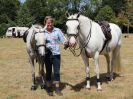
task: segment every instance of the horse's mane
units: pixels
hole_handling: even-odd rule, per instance
[[[90,21],[91,20],[92,21],[90,18],[81,14],[80,13],[79,19],[85,20],[86,22],[86,20]],[[72,15],[68,18],[72,19],[77,17],[78,13],[76,13]]]
[[[43,27],[43,25],[39,24],[34,24],[33,26],[38,29],[42,29]]]
[[[32,29],[33,27],[32,27],[30,28],[24,32],[23,37],[24,42],[26,43],[27,42],[26,39],[30,29]],[[43,25],[39,24],[35,24],[31,26],[35,26],[34,27],[35,28],[40,29],[44,28],[43,27]],[[34,31],[32,35],[31,42],[34,38]]]

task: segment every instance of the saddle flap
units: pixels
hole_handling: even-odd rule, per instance
[[[111,40],[112,37],[111,32],[110,26],[108,22],[106,21],[99,21],[98,24],[100,25],[104,35],[107,41]]]

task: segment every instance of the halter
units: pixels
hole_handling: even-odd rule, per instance
[[[89,41],[86,42],[86,40],[83,42],[83,44],[82,48],[80,48],[80,45],[79,48],[76,49],[74,46],[74,48],[70,48],[69,46],[69,50],[73,53],[73,55],[77,57],[80,56],[83,50],[84,48],[85,50],[85,48],[89,42],[91,37],[91,33],[92,23],[90,20],[90,25],[91,25],[89,33],[86,39]],[[79,31],[77,34],[68,34],[68,36],[74,36],[76,39],[79,35]],[[78,50],[81,49],[80,52],[79,54],[75,54],[77,53],[74,51]],[[77,20],[79,23],[79,20],[77,19],[68,19],[68,21],[71,20],[69,21]],[[78,30],[78,32],[80,28],[79,26]]]

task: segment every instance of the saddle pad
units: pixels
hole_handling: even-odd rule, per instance
[[[99,21],[98,24],[100,25],[104,35],[105,35],[106,41],[112,40],[110,39],[112,38],[110,26],[108,22],[106,21]]]

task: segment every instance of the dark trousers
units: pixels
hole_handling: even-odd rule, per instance
[[[46,81],[51,81],[52,67],[53,65],[54,75],[54,81],[60,81],[60,55],[52,55],[52,52],[50,51],[49,50],[45,57],[45,61],[46,73]]]

